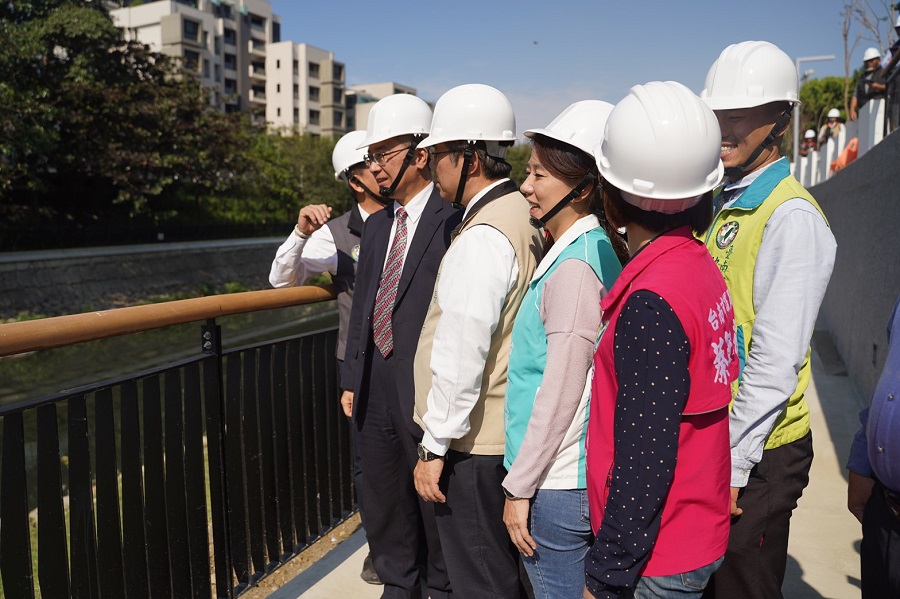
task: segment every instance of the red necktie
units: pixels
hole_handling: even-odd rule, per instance
[[[385,359],[392,351],[393,347],[393,338],[391,322],[391,317],[398,287],[399,279],[402,271],[403,261],[407,238],[406,220],[407,216],[405,209],[401,207],[396,212],[397,221],[395,234],[383,272],[375,302],[373,330],[374,330],[374,342]]]

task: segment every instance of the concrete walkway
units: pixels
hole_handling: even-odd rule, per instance
[[[853,435],[858,427],[857,413],[865,402],[855,392],[848,378],[840,374],[841,365],[831,358],[832,353],[823,347],[824,362],[819,353],[813,352],[813,380],[807,396],[811,410],[815,457],[812,468],[810,485],[806,490],[793,517],[784,595],[788,599],[851,599],[859,597],[859,557],[858,552],[861,530],[859,525],[846,509],[846,471],[843,467]],[[345,597],[364,599],[380,597],[382,589],[362,582],[359,576],[367,549],[362,531],[358,531],[322,559],[270,595],[270,599],[331,599]]]

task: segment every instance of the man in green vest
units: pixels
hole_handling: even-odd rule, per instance
[[[717,213],[705,241],[726,280],[733,299],[741,373],[730,416],[732,464],[732,526],[725,561],[708,586],[704,597],[770,599],[782,597],[781,588],[785,573],[790,517],[806,485],[813,454],[808,407],[803,395],[810,381],[810,342],[815,322],[834,264],[836,244],[825,217],[813,197],[791,175],[788,160],[780,155],[779,147],[794,108],[799,104],[797,71],[791,58],[769,42],[748,41],[728,46],[710,68],[701,96],[716,113],[722,136],[721,156],[726,174],[725,186],[716,203]]]

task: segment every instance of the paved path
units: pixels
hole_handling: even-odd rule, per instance
[[[793,518],[784,596],[789,599],[853,599],[859,597],[859,564],[858,549],[861,533],[859,525],[846,509],[846,472],[843,467],[852,437],[858,425],[856,414],[864,402],[853,389],[848,377],[829,373],[840,369],[823,362],[818,353],[813,353],[813,381],[807,396],[811,408],[815,457],[812,468],[810,486],[806,489]],[[359,530],[322,559],[270,595],[270,599],[332,599],[346,597],[364,599],[381,597],[381,587],[364,584],[358,576],[367,550],[363,533]]]

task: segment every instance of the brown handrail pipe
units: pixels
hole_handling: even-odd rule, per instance
[[[336,291],[332,285],[324,286],[306,286],[218,295],[56,317],[0,325],[0,357],[53,348],[129,334],[230,315],[320,302],[335,299]]]

